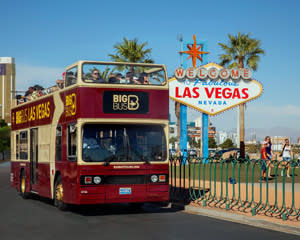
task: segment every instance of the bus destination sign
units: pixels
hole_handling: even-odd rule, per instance
[[[17,129],[31,126],[35,126],[47,124],[51,123],[53,115],[54,109],[54,105],[53,98],[51,97],[39,101],[33,102],[32,103],[32,104],[21,106],[18,108],[12,110],[12,129]]]
[[[129,91],[131,92],[125,91],[127,92],[121,91],[104,91],[103,94],[103,112],[106,113],[113,113],[140,114],[144,114],[148,113],[149,109],[149,97],[147,92]]]

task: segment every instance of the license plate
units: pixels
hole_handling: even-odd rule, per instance
[[[131,188],[119,188],[119,194],[122,195],[131,194]]]

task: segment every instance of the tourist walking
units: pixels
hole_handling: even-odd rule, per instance
[[[271,162],[273,158],[272,148],[272,144],[270,136],[266,136],[265,139],[266,145],[267,143],[266,148],[266,152],[268,163],[268,177],[271,178],[271,172],[272,166],[272,162]]]
[[[261,164],[262,176],[261,180],[266,180],[266,172],[267,168],[266,164],[267,156],[266,148],[267,146],[267,142],[264,142],[263,144],[263,148],[261,150]]]
[[[289,178],[290,176],[289,163],[291,159],[292,154],[292,150],[288,139],[285,139],[285,143],[283,147],[282,152],[280,155],[282,156],[282,166],[285,166],[287,170],[287,177]],[[281,175],[282,177],[284,173],[283,169],[281,172]]]

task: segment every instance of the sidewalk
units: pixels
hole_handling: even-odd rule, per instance
[[[225,218],[231,214],[235,215],[234,219],[230,219],[228,220],[240,219],[236,216],[245,216],[251,223],[252,219],[255,221],[262,220],[268,223],[273,223],[280,224],[280,226],[285,226],[296,227],[300,235],[300,218],[291,217],[286,222],[278,216],[271,216],[271,213],[259,213],[252,217],[251,208],[245,209],[237,206],[232,209],[234,210],[226,210],[226,204],[215,204],[215,200],[203,207],[203,201],[199,200],[195,200],[187,203],[184,207],[186,211],[206,214],[210,211],[212,215],[221,216]],[[267,197],[267,192],[266,183],[262,183],[261,188],[259,183],[254,183],[252,191],[252,185],[248,183],[248,199],[249,203],[253,199],[257,204],[260,200],[265,204]],[[240,183],[240,188],[238,184],[228,184],[227,195],[229,199],[238,199],[242,202],[247,199],[246,192],[247,187],[245,183]],[[277,183],[277,202],[280,209],[284,200],[286,206],[291,206],[293,198],[292,193],[292,184],[290,183],[285,184],[285,195],[282,194],[282,183]],[[220,198],[221,189],[223,186],[223,192],[222,196],[226,197],[226,183],[221,184],[220,182],[212,182],[210,187],[208,180],[203,185],[203,181],[200,182],[200,190],[205,188],[207,198],[209,195],[214,196],[216,189],[216,195],[219,200]],[[294,186],[294,201],[296,209],[300,211],[300,183],[296,183]],[[272,205],[275,203],[275,198],[276,194],[275,189],[275,183],[269,183],[268,190],[268,194],[269,204]],[[199,190],[199,180],[195,181],[195,185],[191,182],[192,187],[195,191]],[[188,178],[185,181],[186,192],[188,189]],[[176,187],[179,188],[179,179],[176,179]],[[183,187],[183,180],[180,185]],[[208,198],[207,203],[211,202]],[[253,196],[251,195],[253,190]],[[261,194],[261,199],[260,198],[260,192]]]
[[[229,221],[238,223],[252,226],[281,232],[298,235],[300,236],[300,225],[294,224],[293,222],[278,220],[280,219],[270,219],[270,217],[256,216],[251,216],[239,212],[235,212],[209,208],[205,208],[189,205],[184,206],[180,206],[172,205],[173,208],[177,208],[181,209],[184,208],[184,211],[188,213],[193,214],[201,215],[213,218]]]

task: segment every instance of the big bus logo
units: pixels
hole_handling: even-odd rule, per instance
[[[139,97],[136,95],[130,95],[114,94],[113,97],[113,110],[125,110],[134,111],[138,109],[139,107]]]
[[[74,116],[76,113],[76,94],[74,93],[70,93],[72,94],[66,95],[65,104],[65,111],[66,117]]]

